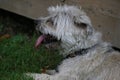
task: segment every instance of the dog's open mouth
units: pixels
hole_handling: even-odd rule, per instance
[[[35,44],[35,48],[37,48],[43,43],[48,44],[53,42],[57,42],[58,41],[54,36],[48,35],[42,34],[44,35],[40,35],[37,40]]]

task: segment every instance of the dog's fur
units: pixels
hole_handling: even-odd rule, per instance
[[[37,27],[37,30],[41,31],[44,34],[49,34],[56,37],[57,39],[61,41],[61,45],[62,49],[60,52],[64,57],[70,54],[83,49],[88,51],[83,54],[84,55],[78,55],[74,57],[65,59],[62,62],[58,67],[58,72],[52,75],[44,74],[28,74],[31,75],[36,80],[120,80],[120,53],[116,51],[112,50],[111,45],[108,43],[102,41],[100,33],[95,31],[88,16],[87,16],[85,12],[84,12],[79,8],[75,6],[71,6],[66,5],[62,6],[50,7],[48,9],[50,15],[48,17],[42,18],[39,19],[39,23]]]

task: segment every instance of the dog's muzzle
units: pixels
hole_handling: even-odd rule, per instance
[[[48,35],[42,34],[44,35],[40,35],[36,41],[35,46],[35,48],[38,48],[42,43],[47,44],[54,42],[55,42],[59,41],[54,37],[50,35]]]

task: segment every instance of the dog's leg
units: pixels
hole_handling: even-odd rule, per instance
[[[26,75],[31,77],[35,80],[56,80],[54,79],[53,78],[51,75],[45,74],[31,73],[27,73]]]
[[[75,76],[73,76],[69,74],[62,74],[64,73],[60,74],[60,73],[53,75],[43,74],[31,73],[27,73],[26,75],[31,77],[35,80],[81,80],[77,78],[79,77]]]

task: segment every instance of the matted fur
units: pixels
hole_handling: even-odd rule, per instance
[[[37,30],[41,31],[44,34],[49,34],[56,37],[57,39],[61,41],[61,45],[62,49],[60,52],[63,56],[65,56],[75,52],[81,49],[88,49],[88,52],[85,54],[80,56],[80,55],[75,57],[66,59],[62,61],[62,63],[58,66],[58,70],[59,72],[52,75],[44,74],[28,74],[31,76],[36,80],[120,80],[120,53],[117,52],[112,50],[111,45],[107,43],[102,41],[101,36],[101,35],[99,32],[95,31],[88,16],[87,17],[86,13],[79,8],[75,6],[71,6],[66,5],[62,6],[50,7],[48,8],[49,14],[49,16],[44,18],[40,18],[39,21],[40,21],[37,27]]]

